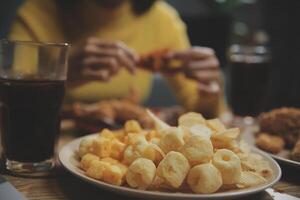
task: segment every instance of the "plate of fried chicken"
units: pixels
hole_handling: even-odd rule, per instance
[[[261,114],[258,119],[259,130],[255,133],[250,131],[246,131],[243,135],[243,139],[262,150],[270,154],[274,158],[279,161],[290,165],[295,166],[300,168],[300,109],[292,108],[278,108]]]

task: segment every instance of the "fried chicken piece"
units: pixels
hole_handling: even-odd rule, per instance
[[[121,100],[113,100],[101,101],[97,103],[90,104],[76,103],[73,105],[74,113],[77,125],[80,128],[87,131],[96,131],[100,129],[98,128],[103,128],[105,124],[108,125],[112,125],[112,126],[116,124],[116,122],[122,123],[128,120],[133,119],[139,121],[144,128],[153,128],[153,122],[148,116],[144,108],[126,99]]]
[[[299,161],[300,161],[300,138],[295,145],[290,156],[292,160]]]
[[[270,135],[266,133],[260,133],[256,139],[256,144],[259,148],[268,152],[276,154],[283,150],[285,144],[283,138],[279,136]]]
[[[73,107],[74,113],[76,117],[87,119],[97,120],[110,119],[114,119],[116,114],[112,106],[109,105],[112,104],[108,101],[102,101],[100,102],[95,103],[91,104],[75,103],[74,102]]]
[[[154,72],[159,72],[164,65],[165,65],[164,60],[165,55],[170,51],[167,49],[161,49],[159,50],[153,51],[151,52],[140,56],[140,59],[138,63],[141,67]]]
[[[275,109],[269,112],[264,113],[260,115],[259,119],[260,131],[262,132],[266,132],[270,134],[275,135],[282,136],[284,139],[288,148],[292,148],[295,144],[300,134],[300,110],[295,108],[281,108],[279,109]]]

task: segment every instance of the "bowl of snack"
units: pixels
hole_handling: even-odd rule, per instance
[[[217,119],[205,120],[201,114],[191,112],[180,116],[178,120],[178,126],[170,126],[148,111],[148,115],[154,120],[155,129],[142,129],[140,124],[135,120],[128,120],[122,129],[116,130],[104,129],[100,132],[79,138],[64,146],[58,155],[63,166],[74,175],[101,188],[122,194],[140,198],[163,199],[232,199],[262,191],[276,183],[281,178],[281,170],[277,163],[268,155],[258,150],[252,149],[245,143],[238,141],[239,129],[235,128],[227,129],[221,121]]]
[[[267,152],[271,155],[278,160],[291,165],[295,166],[300,167],[300,110],[295,108],[278,108],[280,109],[275,109],[269,112],[263,113],[258,117],[259,125],[259,129],[258,133],[254,136],[252,134],[247,137],[254,137],[248,139],[250,141],[263,151]]]

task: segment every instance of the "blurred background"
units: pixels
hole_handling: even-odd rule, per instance
[[[235,61],[231,60],[231,55],[239,54],[241,44],[252,47],[263,46],[265,50],[259,49],[259,54],[271,55],[272,59],[268,66],[268,73],[261,79],[266,79],[263,94],[252,94],[256,96],[263,95],[263,102],[260,109],[267,110],[277,107],[286,106],[300,107],[300,62],[299,58],[300,50],[300,30],[298,21],[299,17],[300,4],[300,0],[289,0],[285,1],[279,0],[168,0],[167,2],[176,8],[187,25],[188,29],[188,33],[192,44],[212,47],[220,60],[221,66],[224,71],[226,84],[226,93],[229,103],[234,102],[234,95],[231,90],[237,90],[230,86],[232,81],[236,81],[230,67]],[[153,106],[167,106],[176,104],[176,101],[170,91],[166,82],[158,75],[154,77],[154,85],[151,97],[146,104]],[[23,0],[0,0],[0,38],[5,38],[9,30],[11,24],[15,16],[16,9],[22,4]],[[252,77],[248,74],[250,87],[260,87],[260,82],[256,83],[256,76],[254,73]],[[256,73],[261,74],[261,67]],[[231,46],[238,43],[239,46]],[[229,51],[230,47],[234,48]]]

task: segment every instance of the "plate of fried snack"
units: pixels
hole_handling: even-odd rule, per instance
[[[276,159],[287,164],[295,166],[300,168],[300,110],[295,108],[278,108],[262,114],[258,117],[259,130],[256,134],[250,133],[245,135],[246,139],[260,149],[268,153]]]
[[[252,149],[244,142],[238,142],[239,128],[233,128],[227,129],[221,121],[217,119],[205,120],[201,114],[191,112],[181,115],[178,120],[178,126],[171,126],[162,121],[149,111],[146,112],[154,120],[155,129],[143,129],[136,120],[128,120],[122,129],[114,130],[104,129],[98,133],[78,138],[63,147],[58,155],[63,166],[74,175],[101,188],[133,197],[155,199],[221,199],[228,198],[232,199],[262,191],[276,183],[281,178],[281,170],[278,164],[268,155],[259,150]]]

